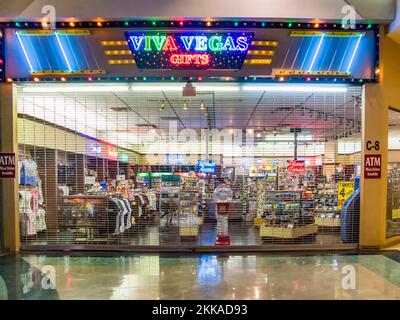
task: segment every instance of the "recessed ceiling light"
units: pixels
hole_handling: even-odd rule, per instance
[[[165,106],[165,102],[163,100],[160,105],[160,111],[164,110]]]

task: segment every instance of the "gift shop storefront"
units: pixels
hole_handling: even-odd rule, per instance
[[[15,155],[16,178],[3,180],[3,198],[11,195],[8,209],[6,238],[12,239],[16,249],[39,250],[273,250],[305,248],[336,249],[353,249],[359,246],[362,233],[362,213],[360,199],[364,173],[363,112],[367,86],[374,86],[377,80],[379,25],[361,24],[350,30],[336,24],[226,20],[128,20],[122,21],[79,22],[71,21],[57,22],[56,29],[43,29],[37,22],[2,24],[2,109],[2,133],[12,137],[4,148]],[[370,174],[376,174],[373,161]]]

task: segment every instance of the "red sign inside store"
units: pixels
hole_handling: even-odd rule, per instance
[[[364,162],[364,178],[367,179],[380,179],[381,177],[381,168],[382,162],[381,155],[373,155],[369,154],[371,155],[365,155]]]
[[[305,170],[305,161],[293,160],[288,162],[287,171],[290,173],[304,174]]]
[[[0,178],[15,178],[16,176],[15,153],[0,153]]]

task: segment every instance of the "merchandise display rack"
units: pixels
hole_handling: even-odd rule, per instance
[[[181,186],[180,197],[180,210],[179,233],[181,238],[190,237],[197,237],[199,233],[199,227],[202,223],[202,217],[199,216],[199,206],[201,202],[201,189],[197,185],[197,179],[193,177],[185,177]]]
[[[333,183],[318,182],[316,190],[314,197],[315,207],[315,221],[319,228],[331,228],[336,229],[340,228],[341,224],[340,215],[341,211],[338,207],[337,184],[332,182]]]
[[[61,196],[61,206],[62,212],[59,217],[59,225],[62,230],[71,230],[74,235],[74,239],[75,243],[96,243],[109,241],[111,238],[107,231],[109,229],[108,218],[108,214],[106,208],[106,197],[103,195],[72,195],[70,196]],[[94,206],[104,206],[104,210],[102,210],[90,219],[87,208]],[[68,215],[67,210],[72,212]]]
[[[264,239],[271,238],[294,239],[310,235],[317,234],[317,226],[314,221],[314,216],[313,207],[310,202],[312,198],[305,194],[303,190],[285,191],[274,191],[270,190],[259,194],[259,212],[263,221],[260,227],[260,237]]]

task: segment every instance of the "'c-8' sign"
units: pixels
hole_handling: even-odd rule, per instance
[[[370,140],[368,140],[366,144],[366,149],[369,151],[373,150],[378,151],[380,150],[380,142],[381,141],[377,140],[373,142]]]

